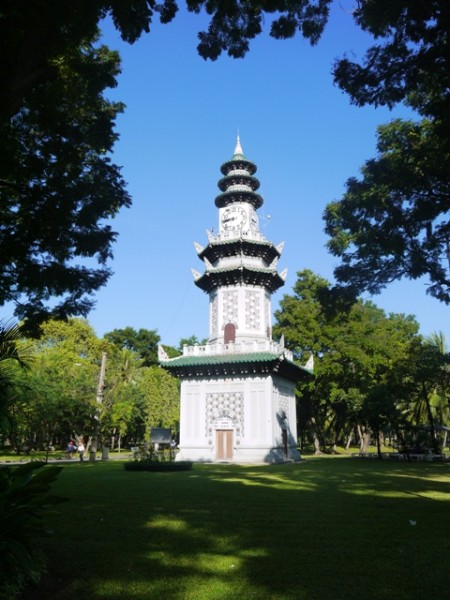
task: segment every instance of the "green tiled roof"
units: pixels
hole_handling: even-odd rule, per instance
[[[241,375],[250,373],[259,374],[278,374],[295,381],[312,374],[309,370],[285,358],[284,353],[262,352],[242,353],[215,355],[189,356],[181,356],[171,360],[160,362],[162,367],[169,370],[176,376],[185,377],[214,375],[219,376]]]
[[[241,353],[217,355],[185,356],[181,356],[160,364],[164,366],[168,366],[175,363],[180,366],[197,364],[200,365],[232,363],[261,362],[266,362],[276,360],[280,357],[280,354],[271,352],[257,352],[253,353]]]

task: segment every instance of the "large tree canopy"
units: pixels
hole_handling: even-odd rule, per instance
[[[450,6],[447,0],[369,0],[359,2],[355,14],[356,23],[382,41],[369,48],[362,66],[345,58],[336,63],[334,72],[335,80],[351,97],[356,104],[392,105],[402,100],[424,117],[421,122],[395,121],[378,129],[377,158],[364,163],[361,179],[351,178],[347,181],[346,192],[340,200],[329,204],[324,215],[327,233],[330,237],[329,250],[342,261],[334,272],[338,281],[357,294],[365,290],[376,294],[390,282],[404,277],[412,279],[423,277],[428,281],[427,293],[444,302],[450,303],[450,222],[448,216],[450,205],[450,54],[449,50]]]
[[[153,0],[63,0],[2,0],[0,11],[0,48],[2,84],[2,91],[0,103],[0,121],[10,118],[20,110],[32,91],[37,87],[60,77],[59,60],[77,48],[86,40],[91,40],[96,36],[98,24],[101,19],[110,14],[123,39],[132,43],[144,32],[148,32],[154,11],[159,11],[163,20],[169,20],[176,13],[176,4],[171,0],[167,0],[158,4]]]
[[[406,425],[406,413],[417,405],[418,387],[415,381],[415,364],[419,364],[422,356],[422,341],[418,333],[418,325],[413,317],[400,314],[387,315],[373,303],[358,300],[347,310],[337,310],[334,296],[326,293],[331,287],[328,281],[307,270],[299,272],[292,295],[285,295],[275,316],[274,335],[283,335],[287,346],[296,352],[303,364],[311,352],[316,356],[314,380],[299,384],[300,399],[299,406],[300,428],[310,430],[318,450],[320,446],[334,445],[344,432],[347,436],[356,426],[361,436],[361,442],[368,443],[370,432],[378,434],[381,428],[389,425],[397,430]],[[436,373],[430,369],[422,374],[427,386],[427,398],[436,384]],[[419,422],[412,417],[409,424]]]
[[[17,316],[25,320],[30,330],[50,316],[86,315],[93,303],[89,295],[107,282],[109,274],[106,264],[111,255],[111,246],[116,236],[107,222],[122,207],[130,204],[119,169],[108,156],[117,137],[113,130],[116,115],[123,105],[107,101],[103,95],[104,89],[115,85],[119,66],[118,55],[106,48],[87,43],[61,58],[58,65],[59,78],[35,88],[19,112],[8,122],[0,126],[2,141],[0,152],[0,304],[15,302]]]
[[[448,215],[450,208],[450,150],[435,132],[436,126],[428,121],[418,123],[395,121],[378,129],[378,158],[365,162],[361,179],[348,179],[346,192],[341,200],[329,204],[325,212],[326,231],[330,238],[328,245],[332,253],[341,258],[341,263],[335,270],[335,275],[340,282],[359,293],[365,290],[376,294],[389,282],[403,277],[414,279],[425,277],[428,281],[428,293],[446,303],[450,303],[450,221]]]
[[[134,352],[142,361],[143,366],[150,366],[158,364],[158,345],[160,341],[160,337],[156,330],[141,329],[137,330],[129,326],[122,329],[116,329],[103,335],[107,341],[122,349],[126,349]]]
[[[166,23],[172,20],[178,9],[178,2],[174,0],[79,0],[30,0],[19,2],[15,0],[3,0],[0,12],[0,64],[2,79],[2,93],[0,103],[0,121],[7,119],[18,112],[31,91],[37,86],[58,76],[57,59],[77,47],[86,39],[92,39],[101,19],[110,14],[124,41],[133,42],[144,32],[149,32],[155,12],[162,23]],[[186,0],[187,9],[196,13],[205,11],[210,17],[208,30],[199,33],[198,51],[203,58],[215,59],[225,50],[232,57],[243,57],[249,48],[249,41],[261,33],[266,13],[279,13],[271,25],[271,34],[279,39],[293,36],[298,30],[313,43],[317,42],[327,19],[330,0],[201,0]]]
[[[378,42],[369,48],[361,65],[345,57],[336,62],[334,72],[335,80],[341,88],[347,92],[357,105],[371,104],[392,106],[400,101],[405,101],[422,115],[448,121],[450,74],[449,32],[450,28],[450,5],[447,0],[359,0],[353,14],[356,24],[374,36]]]
[[[434,96],[434,105],[428,105],[428,114],[446,113],[445,107],[436,105],[436,81],[442,91],[448,88],[450,74],[447,38],[449,28],[450,12],[447,0],[357,0],[352,15],[356,25],[373,35],[379,41],[368,50],[361,65],[345,56],[336,62],[334,73],[336,82],[359,104],[371,103],[392,105],[413,93],[416,105],[429,101],[429,95]],[[150,31],[155,12],[163,24],[171,21],[177,13],[179,3],[175,0],[80,0],[75,3],[70,0],[31,0],[19,3],[15,0],[3,0],[0,16],[0,54],[2,58],[3,89],[1,115],[15,114],[31,88],[56,75],[53,60],[94,35],[99,21],[109,14],[125,41],[134,42],[142,33]],[[206,13],[209,18],[207,30],[199,32],[198,52],[202,57],[215,60],[223,51],[234,57],[243,57],[249,49],[249,42],[262,32],[266,21],[270,22],[270,36],[279,39],[289,38],[299,33],[314,44],[318,41],[327,22],[332,0],[192,0],[186,0],[187,10],[197,13]],[[443,92],[442,99],[446,104],[448,100]]]

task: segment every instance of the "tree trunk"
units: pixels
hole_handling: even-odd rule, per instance
[[[352,429],[349,434],[348,437],[345,449],[348,451],[352,442],[353,438],[353,429]]]
[[[370,441],[370,431],[367,427],[359,425],[357,427],[360,440],[359,442],[360,446],[360,453],[364,453],[368,452]]]
[[[376,438],[377,448],[378,458],[381,459],[382,457],[381,452],[380,433],[378,429],[376,431]]]
[[[103,402],[104,385],[106,372],[106,365],[107,353],[103,351],[98,383],[96,399],[97,403],[97,408],[94,420],[95,423],[92,438],[92,442],[89,453],[89,462],[95,462],[99,442],[100,426],[99,420],[100,414],[100,408]]]
[[[311,424],[311,430],[313,438],[314,452],[315,455],[321,455],[322,453],[320,446],[320,441],[317,430],[317,425],[314,418],[312,418],[310,422]]]
[[[432,442],[433,452],[438,455],[440,451],[439,444],[436,433],[434,418],[429,400],[429,395],[424,384],[422,384],[422,391],[423,397],[426,407],[427,414],[430,424],[431,444]]]

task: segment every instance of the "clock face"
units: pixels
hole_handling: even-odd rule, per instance
[[[221,224],[223,229],[227,231],[231,229],[242,229],[247,221],[247,213],[245,209],[241,206],[233,206],[226,209],[223,214],[221,220]]]

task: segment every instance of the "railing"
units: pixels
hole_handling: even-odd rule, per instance
[[[217,343],[202,345],[184,346],[183,351],[183,356],[208,356],[230,354],[240,354],[262,352],[268,352],[279,353],[284,352],[287,359],[293,360],[292,352],[288,350],[280,343],[269,340],[249,340],[247,341],[241,341],[234,343]]]
[[[222,232],[212,238],[215,243],[223,241],[239,239],[239,238],[259,241],[262,242],[266,242],[267,238],[259,231],[255,231],[247,229],[239,231]]]

